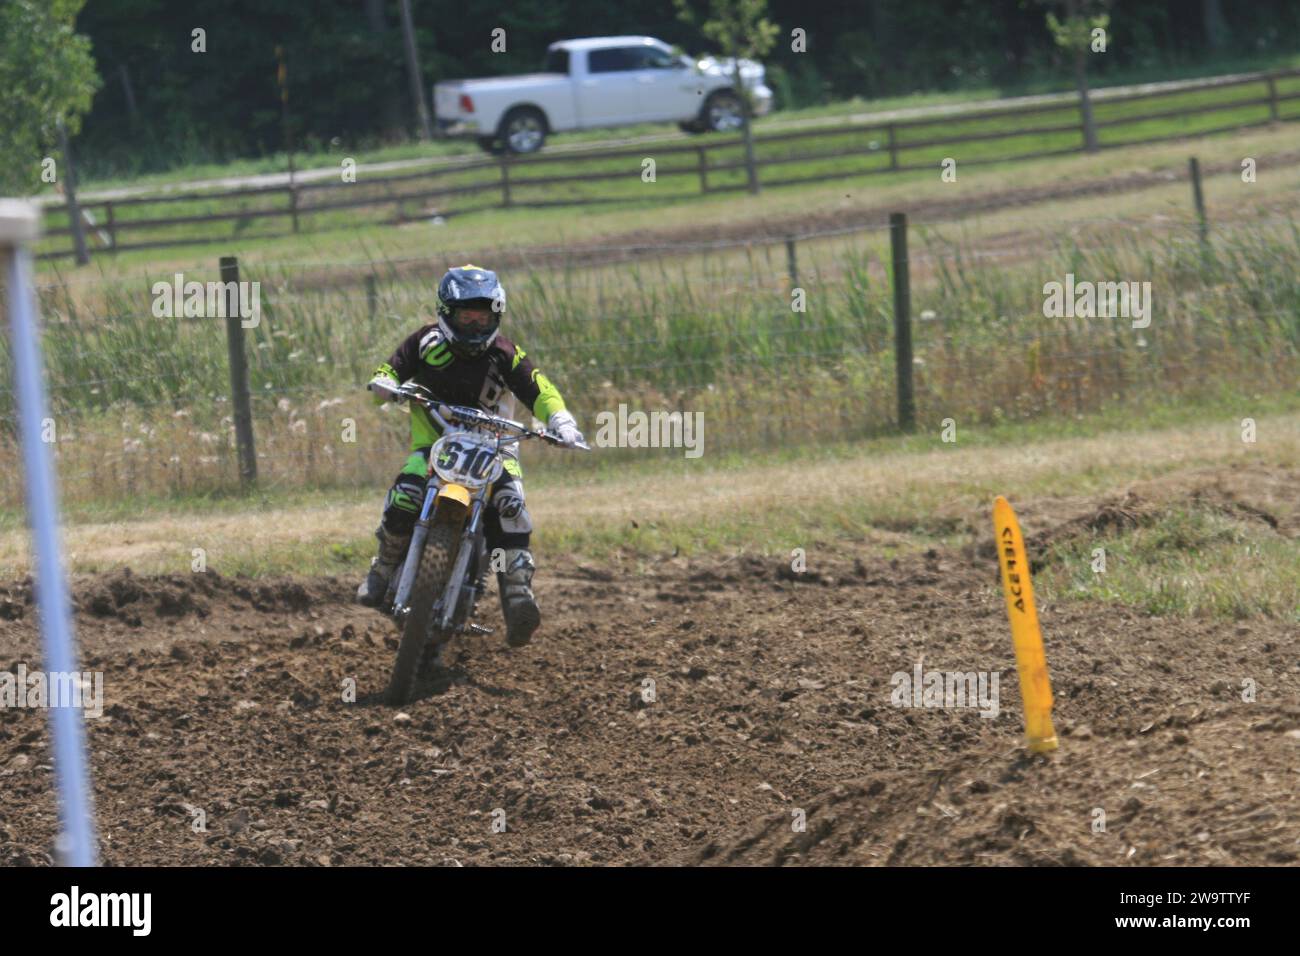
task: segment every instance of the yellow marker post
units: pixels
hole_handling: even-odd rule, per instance
[[[1041,632],[1035,605],[1029,567],[1022,534],[1013,510],[1004,497],[998,496],[994,502],[993,518],[1006,601],[1025,711],[1026,734],[1028,749],[1036,753],[1052,751],[1058,748],[1058,740],[1051,721],[1052,695]]]

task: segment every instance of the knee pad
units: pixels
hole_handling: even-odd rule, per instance
[[[383,526],[395,534],[410,534],[421,507],[426,488],[426,480],[414,475],[402,474],[390,490],[385,505],[383,516]]]
[[[515,478],[499,486],[494,492],[492,498],[492,505],[497,514],[502,535],[528,535],[532,530],[531,518],[527,509],[522,484]]]

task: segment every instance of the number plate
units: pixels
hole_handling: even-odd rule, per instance
[[[491,483],[500,475],[503,466],[499,456],[496,441],[467,431],[448,432],[434,444],[430,453],[430,460],[435,473],[444,481],[461,484],[471,488],[478,488]]]

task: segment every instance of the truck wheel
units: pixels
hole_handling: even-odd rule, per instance
[[[500,127],[499,138],[504,142],[506,151],[517,154],[527,154],[537,152],[545,142],[546,130],[545,116],[538,110],[532,107],[517,107],[510,110],[503,119]]]
[[[710,95],[705,104],[702,113],[702,121],[707,129],[717,132],[726,132],[740,129],[743,124],[743,108],[738,96],[730,90],[719,90]]]

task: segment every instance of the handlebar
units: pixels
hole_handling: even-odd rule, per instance
[[[441,400],[425,387],[417,383],[407,382],[394,389],[379,386],[373,389],[387,395],[396,401],[413,402],[426,410],[443,430],[459,425],[489,430],[497,433],[499,446],[531,438],[538,438],[554,446],[591,450],[586,442],[570,444],[562,440],[557,433],[545,428],[531,429],[517,421],[488,413],[480,409],[469,406],[452,405]],[[513,436],[500,434],[503,432],[515,432]]]

